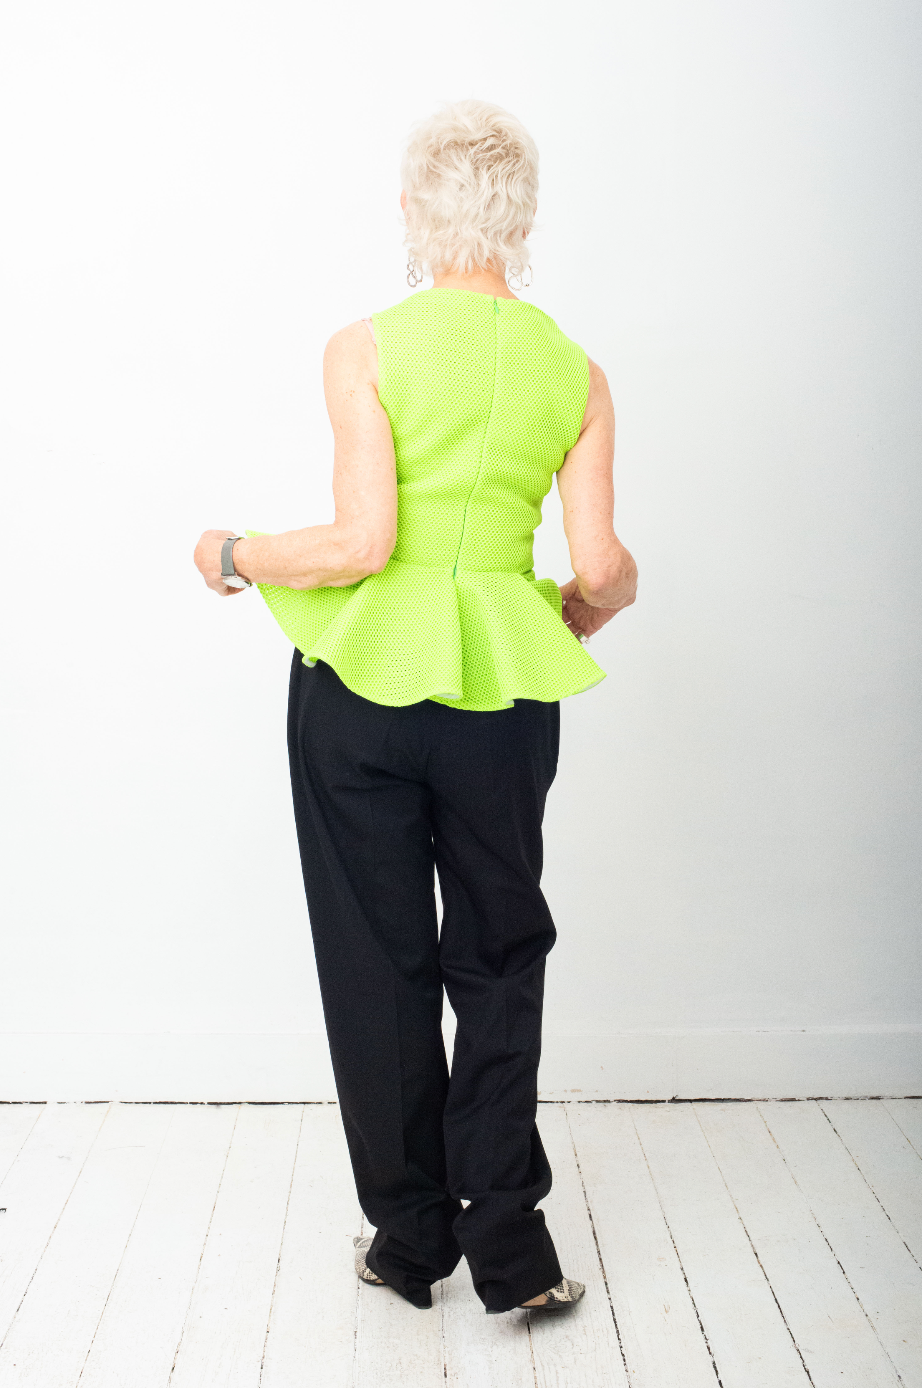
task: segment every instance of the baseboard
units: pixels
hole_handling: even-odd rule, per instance
[[[661,1100],[675,1098],[788,1098],[922,1095],[922,1027],[590,1032],[547,1025],[538,1091],[543,1100]],[[45,1033],[0,1034],[0,1101],[88,1101],[113,1099],[142,1102],[329,1101],[336,1098],[327,1045],[323,1033]]]
[[[336,1097],[326,1037],[322,1032],[284,1033],[169,1033],[10,1033],[0,1036],[0,1099],[78,1101],[110,1099],[156,1102],[329,1101]]]
[[[539,1082],[541,1099],[650,1100],[708,1098],[784,1098],[922,1095],[922,1026],[870,1029],[805,1028],[801,1029],[659,1031],[610,1033],[567,1033],[565,1028],[551,1028],[546,1034]]]

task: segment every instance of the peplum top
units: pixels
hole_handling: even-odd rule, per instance
[[[532,541],[553,476],[580,434],[590,378],[585,353],[533,304],[461,290],[432,288],[372,316],[379,366],[379,399],[392,423],[398,487],[397,541],[387,567],[350,586],[304,589],[258,584],[269,609],[309,666],[325,660],[352,691],[380,705],[405,706],[428,698],[463,710],[495,710],[510,707],[517,698],[551,702],[595,686],[605,674],[563,622],[560,590],[552,579],[535,580]]]

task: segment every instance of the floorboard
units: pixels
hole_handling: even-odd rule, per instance
[[[48,1106],[37,1104],[9,1104],[0,1104],[0,1187],[31,1131]]]
[[[0,1351],[0,1385],[14,1382],[18,1388],[74,1388],[85,1361],[173,1113],[170,1106],[112,1104],[102,1123]]]
[[[622,1351],[586,1201],[567,1116],[567,1105],[540,1105],[537,1124],[553,1171],[553,1185],[549,1196],[542,1204],[564,1274],[586,1284],[586,1295],[574,1310],[557,1313],[528,1312],[537,1388],[572,1388],[576,1365],[585,1383],[622,1388],[627,1382]]]
[[[0,1358],[1,1388],[591,1388],[922,1388],[922,1100],[838,1100],[781,1103],[541,1104],[538,1125],[555,1174],[543,1206],[566,1274],[587,1283],[587,1296],[571,1313],[486,1316],[465,1263],[434,1289],[434,1309],[420,1312],[389,1290],[357,1283],[351,1238],[363,1229],[337,1106],[96,1104],[0,1105]]]
[[[820,1106],[918,1265],[922,1264],[922,1155],[915,1150],[882,1101],[823,1101]]]
[[[482,1303],[476,1295],[466,1261],[462,1261],[451,1278],[442,1283],[442,1333],[447,1388],[534,1388],[535,1377],[527,1312],[515,1311],[499,1316],[488,1316]]]
[[[625,1104],[569,1104],[568,1117],[621,1336],[631,1388],[717,1388],[717,1377],[635,1129],[633,1112]]]
[[[302,1118],[302,1105],[241,1105],[176,1356],[169,1388],[254,1388],[258,1384]]]
[[[355,1194],[339,1109],[333,1104],[309,1104],[305,1106],[263,1360],[260,1388],[291,1388],[305,1380],[309,1369],[310,1381],[325,1388],[352,1388],[357,1300],[361,1291],[354,1271],[352,1238],[361,1228],[361,1213]]]
[[[808,1388],[809,1379],[774,1297],[690,1104],[630,1105],[659,1200],[723,1388]]]
[[[424,1310],[417,1309],[389,1287],[361,1283],[358,1289],[355,1340],[355,1360],[354,1381],[356,1388],[427,1388],[444,1388],[445,1376],[441,1308],[442,1283],[436,1283],[432,1290],[433,1308]],[[374,1233],[372,1227],[363,1222],[362,1233]]]
[[[883,1347],[906,1384],[922,1385],[922,1273],[817,1103],[766,1103],[758,1105],[794,1179],[806,1197],[816,1220],[875,1329]]]
[[[808,1203],[789,1171],[756,1104],[706,1103],[695,1106],[698,1119],[798,1351],[817,1388],[897,1388],[894,1370],[859,1302],[816,1223]]]
[[[0,1346],[4,1342],[16,1314],[108,1112],[107,1105],[57,1104],[47,1106],[31,1126],[0,1186],[0,1206],[6,1208],[2,1218],[3,1253],[0,1262]]]
[[[888,1099],[882,1101],[885,1106],[917,1153],[922,1157],[922,1099]]]
[[[162,1388],[168,1381],[216,1200],[239,1108],[231,1105],[173,1106],[169,1126],[80,1378],[80,1388]]]

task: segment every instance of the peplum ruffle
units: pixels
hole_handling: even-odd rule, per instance
[[[376,703],[399,707],[430,699],[469,711],[508,708],[519,698],[550,702],[584,691],[601,681],[606,675],[561,620],[561,593],[553,579],[535,580],[534,574],[427,567],[391,559],[383,570],[349,586],[299,590],[263,584],[256,585],[284,633],[302,653],[308,666],[325,660],[353,692]]]

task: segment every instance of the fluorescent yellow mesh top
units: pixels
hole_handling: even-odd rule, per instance
[[[534,580],[533,534],[554,475],[578,437],[589,391],[587,355],[533,304],[456,290],[430,288],[373,317],[379,364],[379,397],[393,428],[398,486],[397,544],[386,568],[353,585],[302,590],[259,584],[271,612],[310,665],[325,660],[352,691],[374,702],[399,707],[429,698],[461,709],[492,710],[508,707],[519,697],[552,702],[597,684],[605,675],[562,621],[560,591],[553,579]]]

